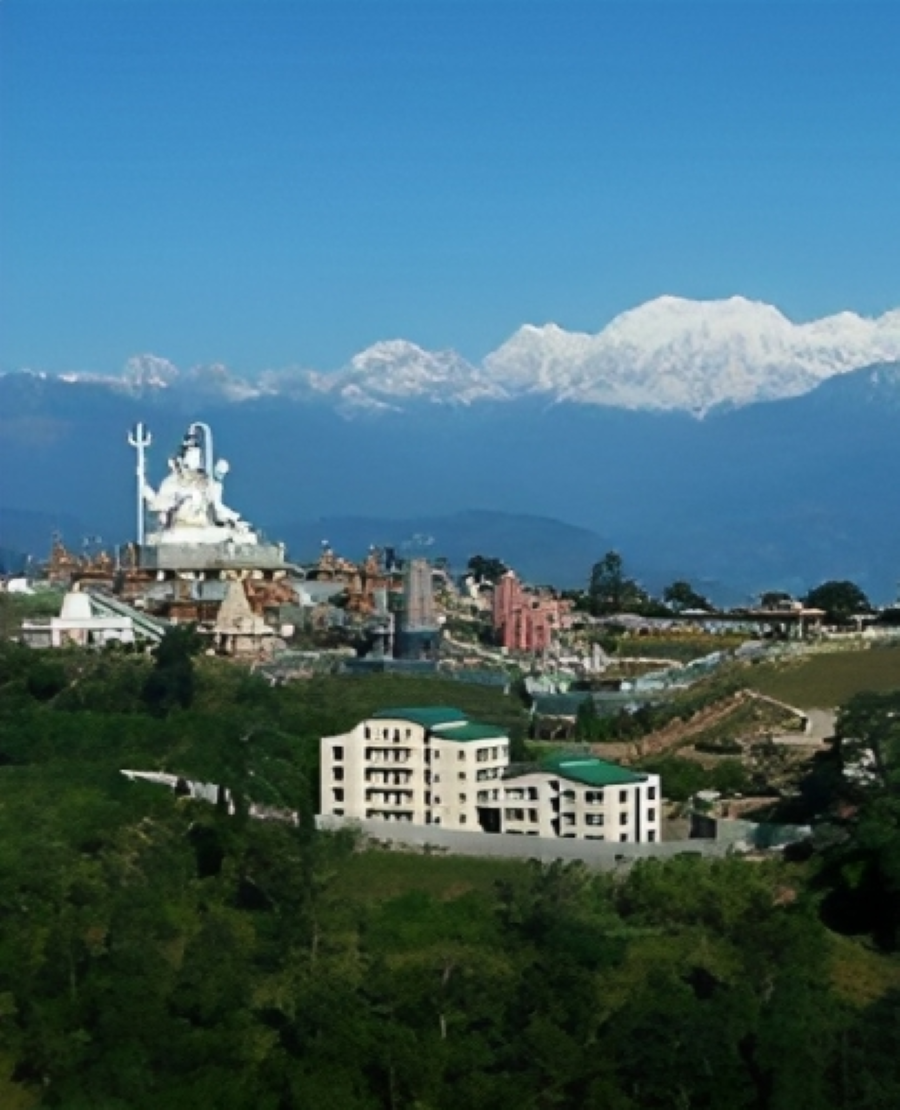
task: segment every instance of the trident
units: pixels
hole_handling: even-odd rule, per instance
[[[151,445],[153,438],[142,422],[138,422],[128,434],[128,443],[136,449],[137,455],[136,473],[137,477],[137,541],[139,545],[144,546],[144,503],[145,471],[145,449]]]

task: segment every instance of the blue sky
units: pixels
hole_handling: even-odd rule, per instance
[[[181,365],[222,360],[243,374],[290,364],[332,369],[373,341],[399,336],[480,359],[526,321],[596,331],[617,313],[664,292],[704,298],[742,294],[774,303],[798,320],[847,308],[870,315],[900,305],[900,3],[832,0],[354,0],[1,0],[0,22],[0,367],[116,371],[130,355],[151,350]]]

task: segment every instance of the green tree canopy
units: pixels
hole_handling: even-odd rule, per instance
[[[708,609],[712,607],[707,598],[695,591],[687,580],[677,580],[665,587],[663,594],[663,601],[676,611],[682,611],[688,609]]]
[[[202,640],[194,625],[170,627],[154,650],[155,667],[147,677],[143,691],[143,699],[150,712],[158,716],[164,716],[177,706],[188,709],[193,701],[195,689],[193,659],[202,646]]]
[[[843,773],[828,829],[829,841],[820,860],[820,881],[830,890],[822,905],[826,921],[837,929],[851,933],[870,933],[877,943],[890,951],[900,949],[900,691],[882,694],[866,692],[854,696],[841,708],[836,725],[839,759]]]
[[[496,583],[509,569],[503,561],[495,557],[486,557],[477,553],[469,559],[467,566],[468,573],[481,581]]]
[[[605,615],[620,612],[642,612],[646,610],[651,600],[645,590],[633,579],[626,575],[622,556],[616,550],[610,550],[592,567],[588,588],[590,611],[595,615]]]
[[[759,604],[762,609],[773,609],[778,608],[793,601],[791,594],[787,592],[778,590],[764,591],[760,596],[760,600]]]
[[[871,605],[866,595],[858,585],[848,580],[831,580],[823,583],[810,591],[803,600],[808,607],[826,610],[826,622],[836,624],[847,623],[854,615],[871,612]]]

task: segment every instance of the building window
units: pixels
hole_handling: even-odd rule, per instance
[[[466,756],[464,751],[460,750],[458,753],[458,760],[460,761],[464,761]]]
[[[622,833],[619,838],[620,842],[627,842],[627,834],[623,833]]]
[[[619,819],[619,825],[628,825],[628,813],[621,813]]]
[[[334,746],[332,750],[332,756],[335,761],[339,761],[343,760],[344,756],[344,750],[343,746]]]
[[[459,795],[459,802],[461,803],[465,803],[467,799],[467,798],[466,794],[462,793],[460,794]]]
[[[529,809],[529,820],[533,823],[537,823],[538,819],[538,813],[536,809]]]
[[[364,727],[364,739],[371,739],[371,730],[369,726]]]
[[[467,780],[466,779],[466,773],[464,772],[459,772],[458,775],[458,780],[463,781]]]
[[[656,800],[656,786],[652,786],[648,788],[647,795],[649,800]]]
[[[343,788],[333,788],[334,801],[344,801],[344,792]]]
[[[436,749],[435,751],[434,749],[433,756],[434,760],[439,760],[440,758],[440,751]]]
[[[602,826],[604,823],[604,818],[602,814],[589,814],[585,816],[585,824],[592,826]]]
[[[336,808],[332,810],[334,816],[344,816],[344,808]]]
[[[627,791],[621,790],[619,793],[619,804],[626,804],[628,799],[628,795]]]
[[[341,767],[336,767],[332,769],[332,776],[335,781],[343,781],[344,777],[344,769]]]
[[[656,831],[651,829],[648,833],[648,842],[656,842]]]
[[[460,815],[459,820],[460,824],[464,824],[467,823],[467,815],[464,814]]]
[[[647,820],[650,822],[656,822],[656,808],[650,808],[647,812]]]
[[[405,728],[405,738],[407,739],[411,738],[412,732],[413,731],[409,728]]]

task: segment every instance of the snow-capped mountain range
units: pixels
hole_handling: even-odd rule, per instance
[[[236,401],[273,394],[329,403],[345,414],[401,410],[421,402],[462,406],[534,396],[551,403],[560,401],[647,411],[685,411],[701,414],[719,406],[733,407],[805,394],[827,378],[869,365],[900,360],[900,308],[871,319],[847,311],[807,323],[795,324],[774,307],[740,297],[703,302],[665,295],[619,315],[597,334],[570,332],[552,323],[540,327],[524,325],[477,367],[452,350],[429,351],[403,339],[379,342],[358,354],[343,368],[330,372],[305,369],[267,370],[253,380],[238,376],[220,364],[181,371],[165,359],[149,354],[129,359],[120,378],[80,374],[63,375],[68,380],[89,380],[137,394],[160,389],[179,390]]]

